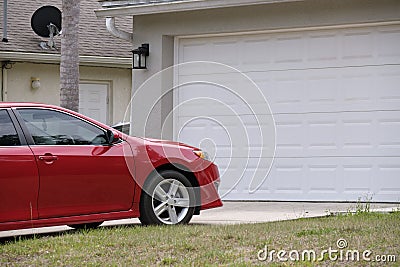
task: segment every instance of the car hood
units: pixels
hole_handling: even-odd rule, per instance
[[[175,146],[184,147],[192,149],[198,149],[198,148],[188,145],[184,143],[178,142],[167,140],[158,139],[148,138],[141,138],[144,140],[151,143],[155,143],[163,145],[168,145]]]

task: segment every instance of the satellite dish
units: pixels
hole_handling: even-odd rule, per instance
[[[41,43],[40,46],[44,49],[48,49],[47,46],[52,49],[56,47],[55,46],[53,37],[60,34],[61,28],[61,17],[62,19],[61,11],[57,7],[51,6],[43,6],[36,10],[32,16],[31,21],[31,26],[34,32],[38,35],[42,37],[51,38],[47,43]]]
[[[58,34],[61,29],[61,11],[57,8],[53,6],[43,6],[34,12],[32,16],[31,21],[31,26],[34,32],[38,35],[42,37],[51,37],[52,33],[53,36]],[[56,28],[52,27],[55,26]]]

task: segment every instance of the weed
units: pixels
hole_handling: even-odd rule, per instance
[[[367,194],[363,198],[359,197],[357,202],[356,207],[355,213],[358,214],[362,213],[366,213],[370,212],[371,202],[373,197],[371,194],[371,196]]]

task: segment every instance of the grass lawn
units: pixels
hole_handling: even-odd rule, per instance
[[[393,254],[396,258],[396,262],[387,263],[386,266],[400,266],[400,212],[381,214],[363,212],[355,215],[346,215],[258,224],[234,225],[195,225],[164,227],[143,227],[138,225],[117,227],[102,227],[92,230],[70,231],[56,234],[21,237],[0,240],[0,266],[143,266],[280,266],[284,265],[297,266],[330,266],[334,265],[349,266],[381,266],[382,263],[371,262],[378,256],[387,261],[394,261]],[[353,260],[345,261],[347,254],[356,258],[356,249],[359,253],[360,261]],[[315,250],[316,258],[314,262],[307,260],[312,258],[312,254],[305,254]],[[278,250],[282,250],[280,257],[289,261],[281,262],[278,258]],[[339,245],[344,249],[339,249],[337,244],[339,239],[343,239]],[[364,252],[366,257],[370,262],[361,259]],[[304,253],[305,261],[300,260]],[[291,260],[299,257],[300,261]]]

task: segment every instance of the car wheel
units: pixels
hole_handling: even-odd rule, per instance
[[[96,222],[92,223],[81,224],[67,225],[70,227],[78,230],[83,229],[92,229],[96,228],[102,224],[104,222]]]
[[[140,220],[143,225],[164,225],[186,224],[191,220],[194,212],[195,195],[191,184],[187,178],[182,174],[176,171],[164,171],[158,173],[149,179],[144,185],[140,203]]]

